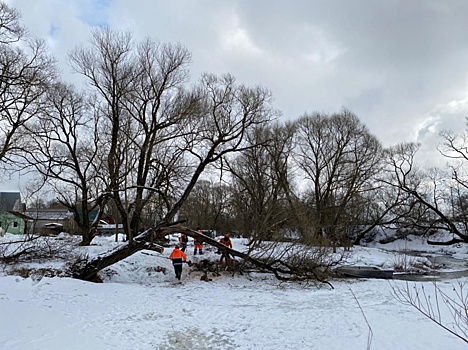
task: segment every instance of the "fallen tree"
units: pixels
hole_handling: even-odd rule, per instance
[[[468,242],[464,239],[452,238],[451,240],[445,241],[435,241],[428,239],[427,242],[428,244],[432,245],[447,246],[456,244],[461,243],[466,243]]]
[[[132,255],[137,252],[143,250],[152,250],[161,253],[164,251],[164,247],[154,242],[159,242],[166,236],[173,233],[183,233],[227,253],[232,256],[238,257],[259,269],[260,271],[272,273],[278,280],[285,281],[296,281],[315,280],[328,285],[333,288],[331,284],[327,281],[324,272],[330,267],[325,264],[310,261],[310,264],[304,264],[298,265],[279,259],[266,259],[256,258],[248,254],[229,248],[217,241],[185,226],[177,224],[152,228],[141,233],[132,240],[111,251],[93,258],[82,258],[73,264],[70,269],[71,275],[75,278],[90,281],[100,281],[98,273],[105,268]]]

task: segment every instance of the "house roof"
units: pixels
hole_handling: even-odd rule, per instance
[[[67,219],[71,217],[73,215],[67,210],[69,209],[51,209],[35,208],[31,208],[26,211],[25,214],[26,215],[34,220],[43,220],[58,221]]]
[[[20,193],[18,192],[0,192],[0,211],[9,211],[14,210],[15,205],[19,200],[20,202]]]

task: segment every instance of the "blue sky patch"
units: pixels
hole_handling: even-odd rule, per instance
[[[53,38],[55,38],[59,30],[59,27],[54,24],[51,24],[49,28],[48,35],[49,36]]]
[[[95,27],[104,27],[108,26],[109,22],[109,16],[108,12],[114,0],[89,0],[91,1],[86,1],[86,5],[82,7],[81,12],[80,19],[89,25]]]

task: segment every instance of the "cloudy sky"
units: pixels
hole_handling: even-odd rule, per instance
[[[468,0],[388,0],[384,1],[364,0],[298,0],[290,1],[266,0],[6,0],[9,4],[21,11],[24,23],[32,35],[46,39],[54,55],[58,58],[65,77],[73,79],[67,64],[67,55],[72,48],[86,43],[91,27],[102,26],[131,31],[136,39],[148,36],[162,42],[181,43],[193,53],[191,76],[195,81],[203,71],[218,74],[231,73],[241,83],[262,85],[270,89],[275,97],[275,107],[282,111],[282,119],[295,119],[307,112],[333,113],[345,107],[353,111],[386,146],[407,141],[418,141],[422,143],[421,160],[434,162],[434,150],[441,129],[464,131],[468,108]]]

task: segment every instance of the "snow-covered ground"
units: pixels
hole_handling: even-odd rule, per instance
[[[209,282],[200,281],[201,274],[185,266],[181,284],[176,283],[170,262],[166,258],[172,249],[167,249],[162,255],[153,252],[139,253],[105,270],[103,283],[99,284],[64,278],[47,278],[37,279],[8,276],[0,276],[0,350],[55,350],[110,349],[114,350],[179,349],[389,349],[452,349],[467,349],[466,343],[445,331],[412,308],[397,301],[391,292],[395,288],[405,288],[407,282],[395,280],[332,280],[333,289],[295,283],[281,283],[267,275],[231,276],[225,273]],[[440,252],[440,247],[428,247],[416,239],[401,246],[396,243],[392,246],[355,247],[347,263],[389,267],[399,259],[388,247],[395,250],[407,249]],[[83,248],[93,254],[116,244],[111,237],[98,237],[95,246]],[[437,284],[443,291],[450,294],[459,281],[447,280]],[[410,288],[424,286],[429,294],[433,291],[433,283],[410,282]],[[467,259],[467,247],[450,248],[461,259]],[[452,318],[443,307],[442,316],[449,324]],[[234,248],[242,249],[242,240],[234,240]],[[205,257],[217,258],[213,251],[207,250]],[[194,261],[201,258],[192,256],[189,246],[189,258]]]

